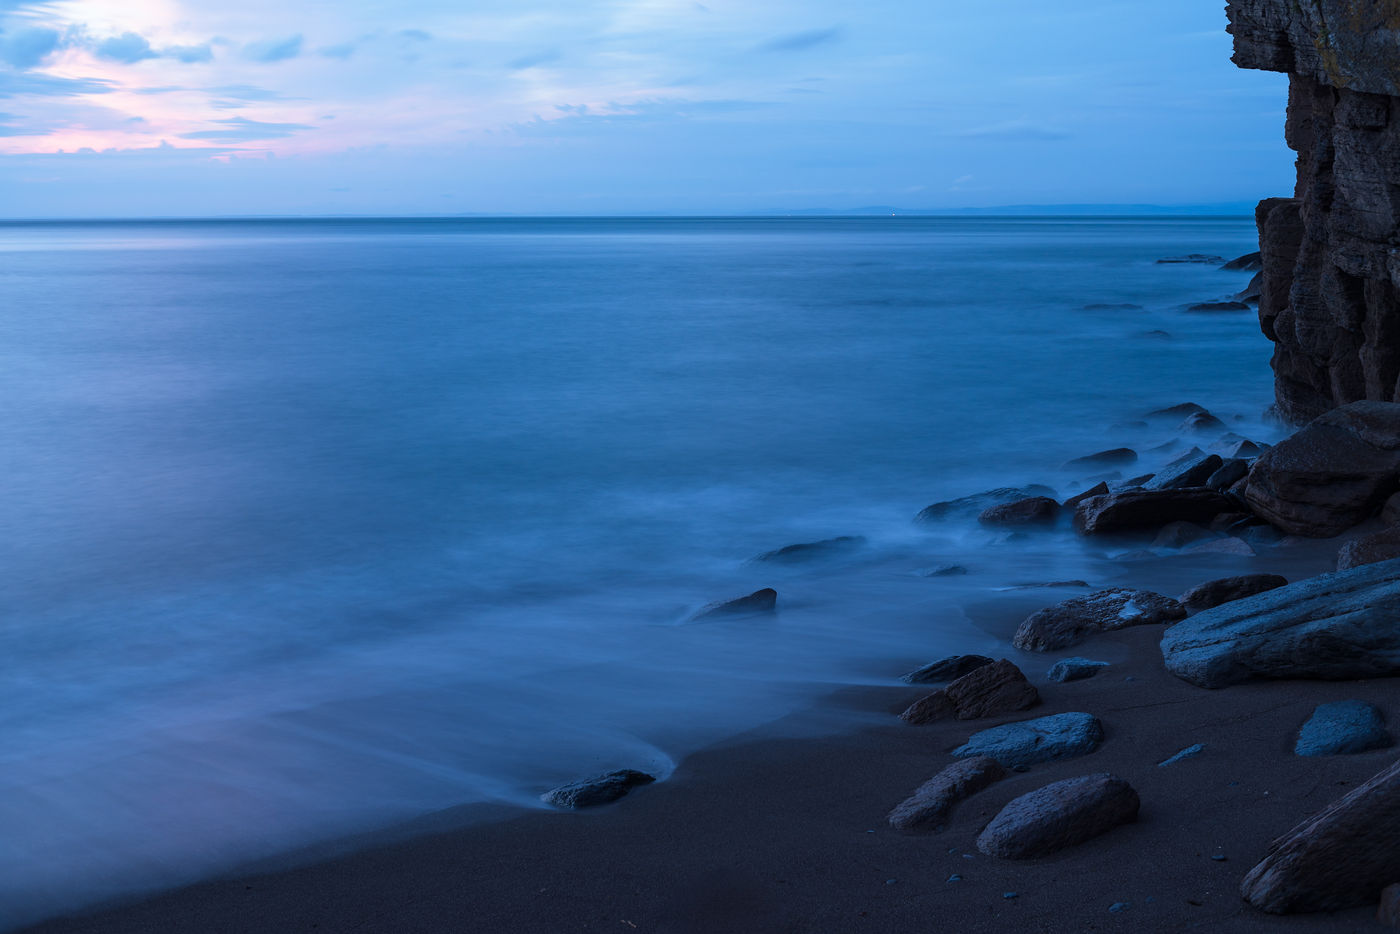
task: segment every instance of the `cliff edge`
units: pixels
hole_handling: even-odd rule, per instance
[[[1337,406],[1359,400],[1400,401],[1400,150],[1400,0],[1230,0],[1227,7],[1237,66],[1289,73],[1290,81],[1285,137],[1298,156],[1294,197],[1265,199],[1256,210],[1263,261],[1259,314],[1262,330],[1275,344],[1273,363],[1278,413],[1288,421],[1301,424]]]

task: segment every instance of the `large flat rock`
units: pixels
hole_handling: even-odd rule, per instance
[[[1217,688],[1254,679],[1353,679],[1400,674],[1400,558],[1301,581],[1198,613],[1167,630],[1161,643],[1166,668],[1177,676],[1201,687]]]
[[[984,755],[994,759],[1007,768],[1014,768],[1087,754],[1097,749],[1104,735],[1101,723],[1091,714],[1080,712],[1070,712],[1002,725],[978,732],[965,744],[953,750],[953,755],[961,759]]]

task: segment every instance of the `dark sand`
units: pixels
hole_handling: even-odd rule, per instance
[[[1396,750],[1320,759],[1292,755],[1293,735],[1318,702],[1347,698],[1370,699],[1395,717],[1395,681],[1267,683],[1206,692],[1166,675],[1156,646],[1161,627],[1145,627],[1098,638],[1074,650],[1044,656],[1010,655],[1041,688],[1044,704],[1027,714],[967,723],[906,727],[891,716],[926,690],[907,686],[842,691],[814,710],[687,758],[669,781],[640,789],[617,804],[581,814],[468,807],[436,817],[436,831],[420,823],[411,839],[357,841],[359,849],[303,865],[220,879],[29,929],[44,932],[267,932],[294,931],[417,932],[779,932],[1376,931],[1372,907],[1329,915],[1271,917],[1249,908],[1238,896],[1239,881],[1274,837],[1395,760]],[[1099,752],[1017,773],[959,806],[947,832],[909,837],[889,829],[884,815],[908,793],[952,760],[947,751],[975,730],[1009,721],[1077,709],[1100,716],[1108,737]],[[1057,779],[1106,770],[1126,778],[1144,802],[1139,822],[1049,858],[1014,863],[981,856],[973,843],[980,828],[1011,798]],[[1043,673],[1055,658],[1076,654],[1115,662],[1094,679],[1069,684],[1044,684]],[[786,739],[824,716],[865,713],[867,728],[824,738]],[[1157,763],[1196,741],[1208,744],[1205,754],[1161,769]]]

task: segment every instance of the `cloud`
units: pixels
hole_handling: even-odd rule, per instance
[[[274,63],[297,57],[302,52],[303,37],[299,34],[288,38],[279,40],[266,40],[250,43],[243,47],[243,55],[250,60],[263,63]]]
[[[210,87],[204,88],[209,92],[227,98],[244,101],[267,101],[285,99],[281,93],[277,91],[252,85],[241,84]]]
[[[584,105],[559,104],[554,108],[561,114],[551,119],[536,118],[528,122],[514,124],[509,128],[519,136],[546,137],[584,136],[600,128],[624,125],[657,124],[748,112],[775,106],[769,102],[737,99],[707,100],[698,101],[674,98],[650,99],[623,104],[614,102],[597,109]]]
[[[346,42],[335,45],[322,47],[316,51],[322,56],[341,60],[345,60],[351,57],[355,52],[357,48],[356,44],[352,42]]]
[[[145,38],[133,32],[128,32],[106,39],[96,46],[95,53],[98,58],[125,64],[130,64],[157,57],[156,53]]]
[[[974,139],[1023,140],[1061,140],[1069,138],[1070,134],[1066,131],[1056,128],[1034,123],[1027,120],[1013,120],[955,132],[953,136]]]
[[[562,58],[562,53],[556,49],[519,57],[507,63],[512,70],[523,70],[557,61]]]
[[[213,53],[210,43],[204,43],[199,45],[171,46],[162,49],[160,53],[162,57],[173,59],[186,64],[207,63],[213,61]]]
[[[830,27],[832,28],[804,31],[773,39],[759,47],[759,51],[768,52],[789,52],[804,51],[818,46],[835,42],[841,38],[843,33],[840,27]]]
[[[23,94],[30,95],[67,97],[111,92],[119,88],[115,83],[95,78],[66,78],[42,74],[23,74],[0,71],[0,98],[9,98]]]
[[[180,134],[180,138],[194,140],[214,140],[228,142],[245,142],[284,138],[288,137],[299,131],[316,129],[311,125],[291,123],[270,123],[251,120],[241,117],[235,117],[229,119],[214,121],[225,129],[198,131]]]
[[[61,36],[56,30],[44,28],[28,28],[4,35],[0,35],[0,60],[20,70],[30,69],[39,64],[60,46]]]
[[[406,29],[398,32],[398,35],[402,38],[415,41],[429,41],[433,38],[431,34],[421,29]]]

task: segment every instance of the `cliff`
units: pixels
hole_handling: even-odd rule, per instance
[[[1290,83],[1285,138],[1298,155],[1294,197],[1267,199],[1256,209],[1263,263],[1260,310],[1261,329],[1275,344],[1274,364],[1277,408],[1284,419],[1300,424],[1338,405],[1360,400],[1400,401],[1400,170],[1400,0],[1231,0],[1227,7],[1238,66],[1289,73]]]

